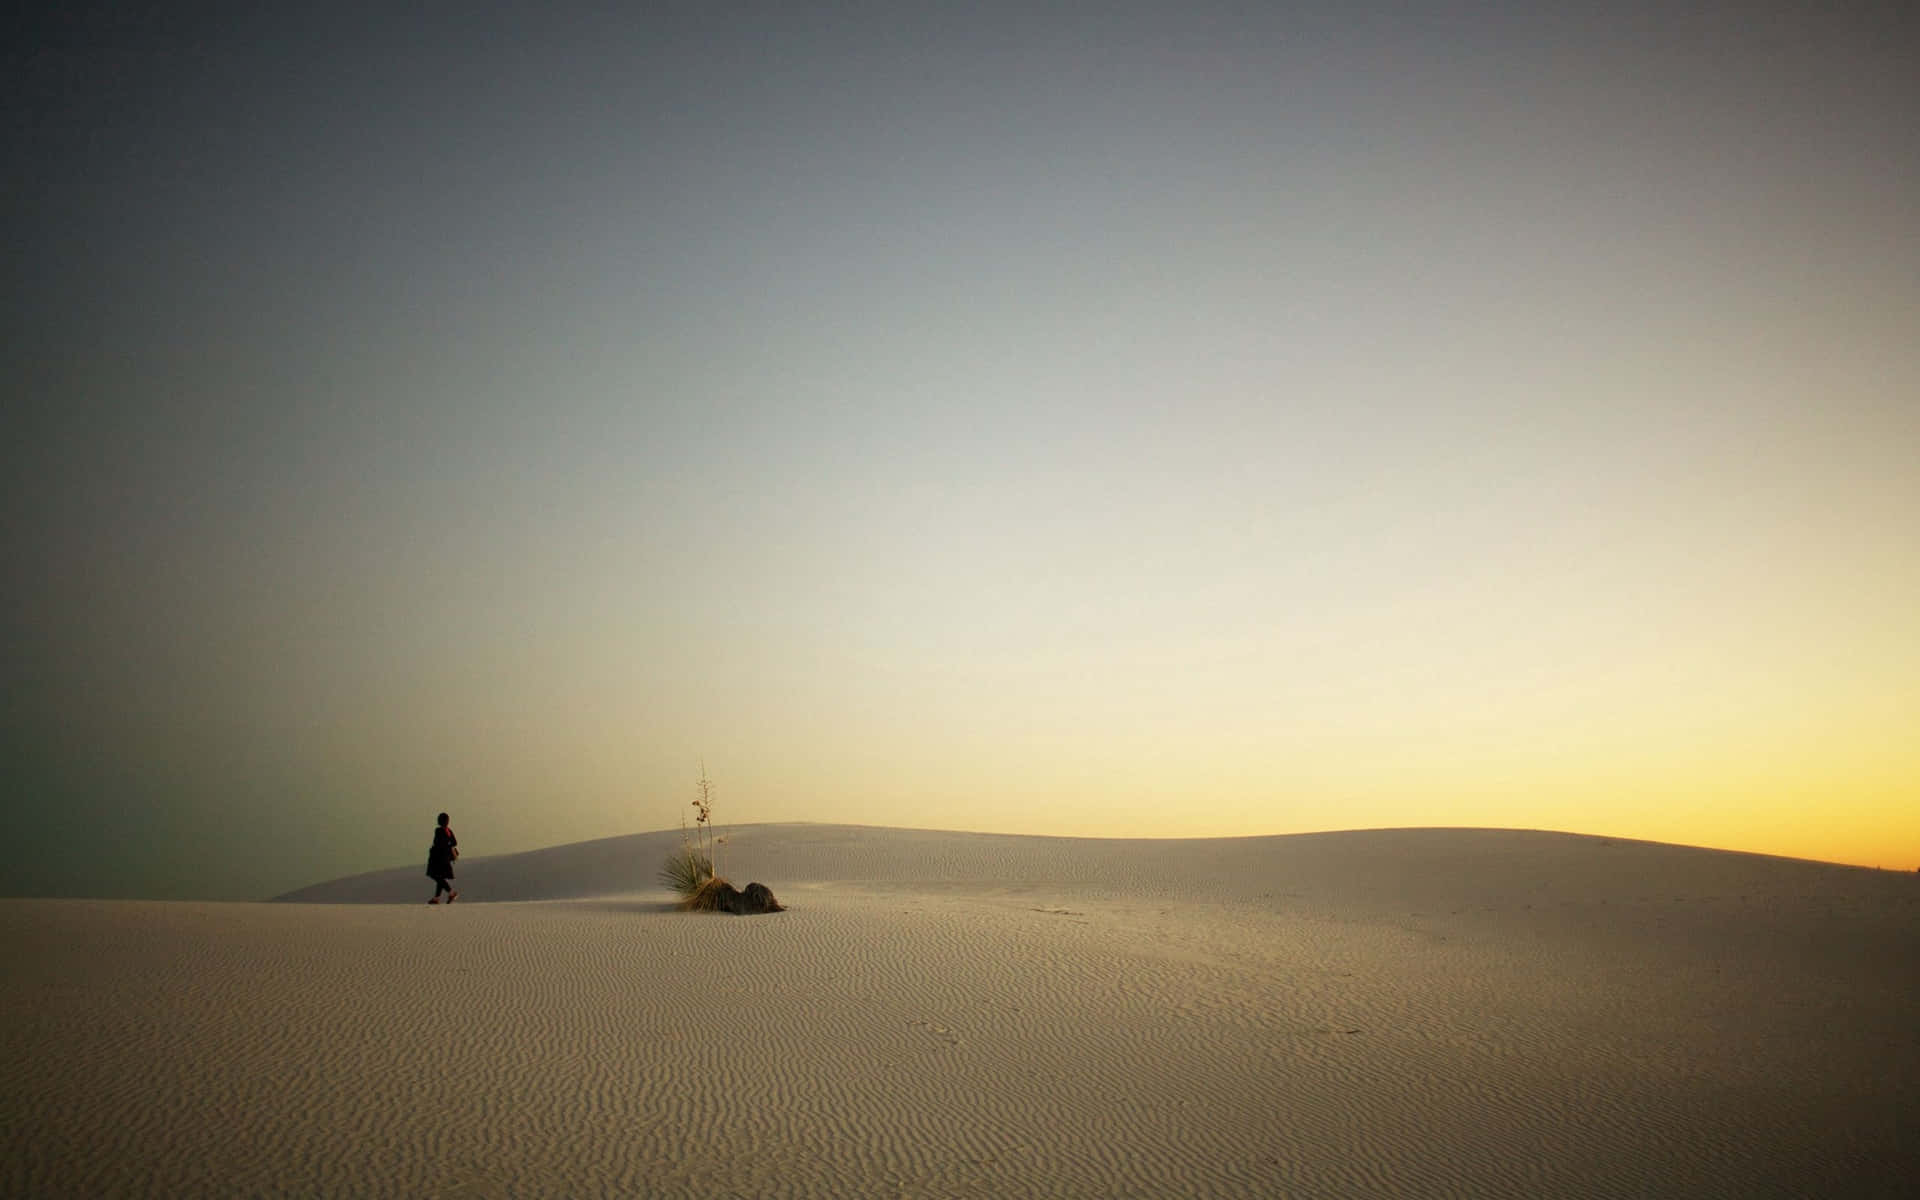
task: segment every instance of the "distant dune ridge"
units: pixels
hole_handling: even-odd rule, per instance
[[[1481,830],[1404,830],[1179,841],[1042,838],[823,825],[732,827],[726,872],[770,884],[790,911],[754,920],[677,913],[652,878],[676,831],[460,861],[461,903],[432,909],[418,864],[314,885],[266,904],[0,900],[3,1194],[1245,1196],[1897,1196],[1920,1176],[1920,882],[1913,875],[1572,834]]]

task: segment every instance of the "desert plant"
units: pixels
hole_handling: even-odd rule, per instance
[[[686,842],[666,857],[659,873],[660,881],[683,898],[690,897],[714,877],[711,859],[690,842]]]
[[[714,795],[714,787],[702,760],[700,777],[697,783],[697,795],[691,806],[696,810],[696,845],[707,857],[710,875],[716,874],[712,866],[718,841],[715,828],[712,823],[712,803]]]
[[[693,835],[697,847],[707,854],[707,862],[717,862],[721,847],[726,843],[726,837],[720,837],[720,828],[714,825],[714,783],[707,775],[707,760],[701,757],[701,781],[695,784],[695,798],[693,802]]]
[[[660,881],[682,897],[681,908],[698,908],[703,890],[716,883],[726,883],[717,875],[714,858],[717,845],[725,840],[716,836],[712,820],[713,784],[702,761],[696,797],[691,806],[696,810],[695,826],[690,832],[683,816],[681,845],[666,857],[659,874]],[[710,909],[714,906],[709,901],[704,907]]]
[[[690,893],[684,893],[678,907],[683,911],[713,912],[722,910],[725,898],[734,890],[726,880],[716,877],[708,877]]]
[[[716,872],[714,856],[717,846],[727,840],[717,834],[711,814],[715,788],[702,761],[695,799],[691,805],[697,815],[691,830],[682,816],[680,847],[666,856],[659,874],[660,880],[681,897],[677,906],[681,911],[722,912],[740,915],[785,911],[768,887],[755,881],[740,892]]]

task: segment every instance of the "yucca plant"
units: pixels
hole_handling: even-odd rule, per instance
[[[711,858],[690,843],[686,843],[666,857],[659,873],[660,882],[684,898],[692,896],[706,883],[714,877]]]
[[[735,891],[725,879],[710,876],[691,893],[684,895],[678,906],[683,911],[712,912],[722,909],[722,899]]]
[[[706,854],[709,865],[709,874],[714,876],[713,862],[718,841],[711,812],[714,789],[702,759],[700,777],[697,784],[697,795],[691,806],[696,810],[696,846]]]
[[[714,850],[723,839],[715,836],[711,812],[714,788],[703,762],[696,797],[691,806],[696,810],[695,828],[690,833],[682,819],[682,841],[680,847],[667,856],[659,874],[660,881],[681,896],[680,908],[690,910],[710,910],[715,907],[716,886],[727,882],[717,875],[714,863]]]

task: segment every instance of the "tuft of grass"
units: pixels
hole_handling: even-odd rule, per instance
[[[710,856],[691,843],[686,843],[666,857],[659,873],[659,880],[685,900],[692,897],[715,878],[712,860]]]
[[[691,892],[684,894],[678,906],[681,911],[712,912],[719,910],[721,897],[730,889],[730,884],[724,879],[714,876],[710,876]]]

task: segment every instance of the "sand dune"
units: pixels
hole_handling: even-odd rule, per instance
[[[461,861],[461,904],[431,909],[418,864],[301,889],[280,905],[0,900],[5,1147],[0,1194],[180,1194],[932,1196],[1904,1196],[1920,1173],[1920,879],[1915,876],[1619,840],[1511,831],[1413,830],[1199,841],[1106,841],[786,824],[733,829],[721,866],[737,882],[768,882],[791,911],[752,919],[671,913],[651,875],[676,832]]]

